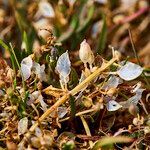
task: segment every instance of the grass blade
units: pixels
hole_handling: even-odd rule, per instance
[[[103,13],[102,17],[103,19],[103,24],[99,39],[99,40],[97,48],[97,52],[98,54],[102,54],[104,51],[106,43],[107,37],[107,26],[106,21],[106,17]]]

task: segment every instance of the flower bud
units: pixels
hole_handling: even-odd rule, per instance
[[[133,104],[131,104],[128,109],[128,110],[130,113],[131,114],[135,116],[137,116],[137,115],[139,112],[139,110],[137,106]]]
[[[83,41],[80,45],[79,56],[81,60],[84,64],[87,63],[92,64],[94,61],[94,56],[92,51],[89,45],[86,41],[87,40],[83,40]]]
[[[150,129],[149,126],[145,126],[144,129],[144,133],[146,134],[150,133]]]

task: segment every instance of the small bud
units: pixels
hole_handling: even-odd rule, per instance
[[[81,60],[85,65],[87,63],[92,64],[94,61],[94,56],[92,51],[89,45],[86,41],[85,39],[80,45],[79,56]]]
[[[118,61],[121,59],[121,53],[120,52],[115,50],[114,53],[114,54]]]
[[[138,107],[136,105],[132,104],[131,104],[128,109],[130,113],[131,114],[135,116],[137,116],[137,115],[139,111]]]
[[[138,118],[134,118],[133,121],[133,123],[136,127],[139,123],[139,122]]]
[[[141,117],[138,115],[139,116],[133,119],[133,124],[136,126],[142,125],[144,123],[144,119],[141,115]]]
[[[83,100],[83,104],[86,108],[90,108],[93,104],[92,99],[90,98],[86,98]]]
[[[150,129],[149,126],[145,126],[144,129],[144,133],[146,134],[150,133]]]

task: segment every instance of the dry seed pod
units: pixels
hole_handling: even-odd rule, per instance
[[[80,45],[79,56],[81,60],[84,64],[89,63],[91,65],[94,61],[94,56],[92,51],[89,45],[86,41],[87,40],[83,40],[83,41]]]

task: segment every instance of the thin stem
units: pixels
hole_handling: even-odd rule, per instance
[[[130,16],[129,16],[125,18],[121,21],[120,20],[119,24],[124,24],[132,21],[136,19],[140,16],[146,12],[150,10],[150,8],[149,7],[145,7],[140,9],[139,10]]]
[[[17,65],[21,73],[22,81],[23,88],[24,90],[24,94],[25,92],[25,85],[24,78],[21,71],[21,67],[16,56],[15,52],[11,43],[9,43],[10,45],[10,49],[15,59]]]
[[[14,56],[15,59],[18,67],[20,69],[21,68],[16,56],[15,52],[14,51],[13,47],[11,43],[9,43],[10,45],[11,51]]]
[[[135,46],[133,40],[132,34],[130,30],[131,29],[128,30],[131,43],[134,54],[137,60],[139,65],[141,65],[141,63],[138,55],[137,54]],[[144,72],[142,72],[142,74],[147,85],[150,90],[150,84],[146,77]]]
[[[79,116],[92,112],[96,111],[98,109],[96,108],[93,108],[79,112],[75,114],[76,117]],[[67,120],[71,117],[67,117],[65,118],[58,121],[61,122],[62,122]]]
[[[91,136],[91,133],[88,125],[86,121],[82,115],[80,117],[84,127],[85,131],[88,136]],[[93,142],[91,141],[89,141],[90,148],[92,149],[93,145]]]
[[[101,75],[99,74],[111,65],[111,64],[117,60],[116,58],[112,58],[109,62],[108,60],[108,63],[102,66],[100,67],[102,68],[99,68],[96,70],[89,76],[83,81],[73,89],[69,92],[71,93],[69,94],[74,95],[76,94],[80,91],[89,83],[98,76]]]

